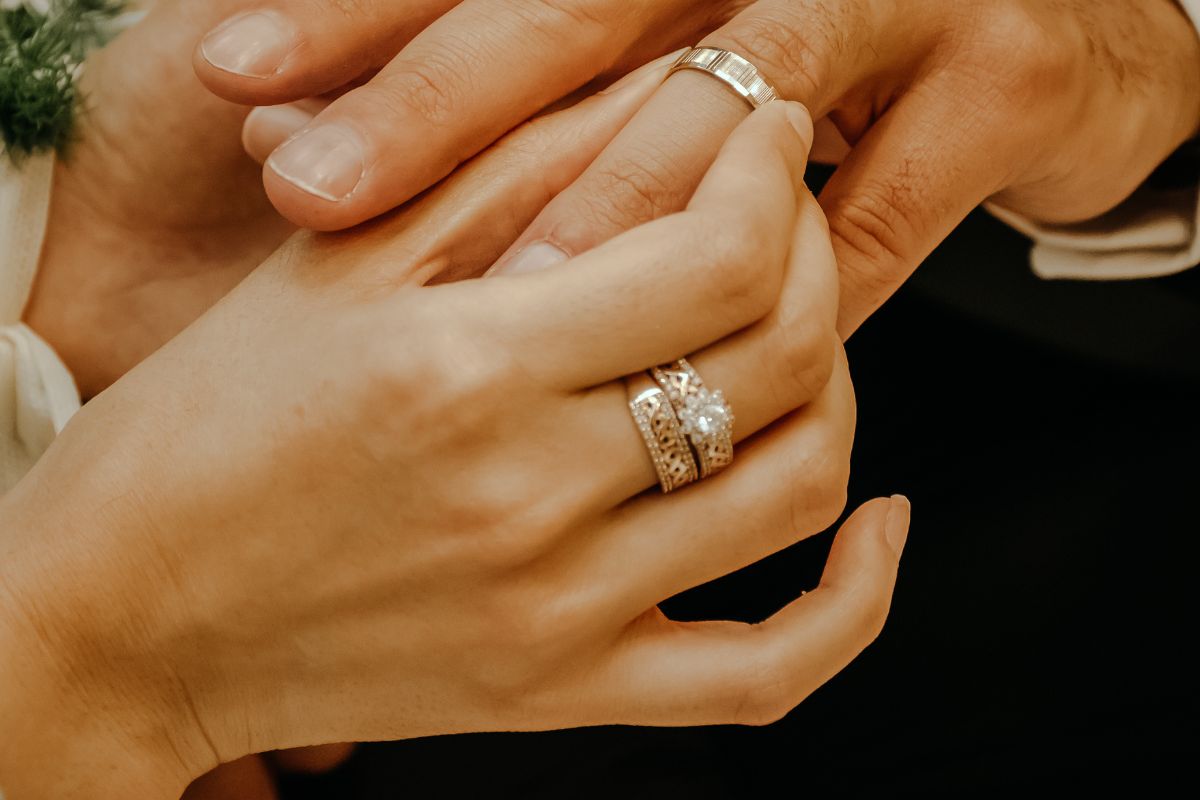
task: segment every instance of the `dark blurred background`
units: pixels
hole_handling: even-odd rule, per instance
[[[861,404],[849,508],[872,497],[902,491],[914,502],[912,528],[888,625],[876,645],[780,723],[760,729],[727,727],[674,730],[611,728],[536,734],[458,736],[360,747],[349,763],[328,776],[286,778],[285,799],[443,797],[595,798],[868,796],[876,793],[1104,788],[1160,797],[1195,783],[1200,760],[1196,645],[1200,551],[1200,271],[1140,282],[1045,282],[1028,269],[1028,241],[978,212],[939,249],[901,292],[866,324],[847,346]],[[735,575],[673,599],[665,609],[676,618],[761,619],[816,583],[831,540],[827,532]]]

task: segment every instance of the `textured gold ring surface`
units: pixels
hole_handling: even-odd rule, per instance
[[[629,407],[649,453],[663,492],[668,493],[696,481],[700,474],[687,437],[683,431],[674,407],[664,390],[643,373],[625,378],[629,394]]]
[[[671,68],[670,73],[686,69],[697,70],[709,74],[728,86],[755,109],[779,97],[777,91],[761,75],[756,67],[749,61],[733,52],[717,48],[707,47],[696,47],[685,52]]]

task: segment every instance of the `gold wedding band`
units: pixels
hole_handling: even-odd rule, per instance
[[[685,52],[670,69],[669,74],[686,69],[697,70],[713,76],[731,88],[755,109],[779,97],[777,91],[761,75],[759,71],[751,62],[731,51],[709,47],[696,47]]]
[[[733,439],[732,434],[735,417],[721,390],[712,390],[706,386],[698,373],[686,359],[680,359],[674,363],[650,369],[651,376],[667,396],[676,413],[682,432],[687,436],[699,467],[700,479],[708,478],[729,466],[733,460]]]
[[[682,429],[674,407],[665,391],[643,373],[625,378],[629,394],[629,407],[652,460],[662,491],[669,493],[697,480],[699,473],[687,436]]]

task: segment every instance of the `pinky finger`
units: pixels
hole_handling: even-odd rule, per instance
[[[908,532],[910,505],[903,496],[871,501],[855,511],[836,536],[820,585],[758,626],[727,622],[675,623],[657,615],[636,625],[622,655],[612,662],[624,696],[611,708],[625,710],[625,719],[611,721],[644,725],[669,726],[721,724],[765,725],[780,719],[853,660],[877,637],[888,614],[900,556]]]

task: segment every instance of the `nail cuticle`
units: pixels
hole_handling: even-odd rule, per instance
[[[342,126],[330,123],[301,131],[277,148],[267,160],[267,166],[278,176],[302,191],[329,202],[343,202],[352,197],[363,182],[368,172],[365,150],[358,135]]]
[[[263,80],[271,78],[278,74],[297,45],[297,34],[291,23],[280,15],[267,11],[255,11],[236,16],[224,22],[205,36],[200,45],[200,54],[213,68],[239,77]]]

